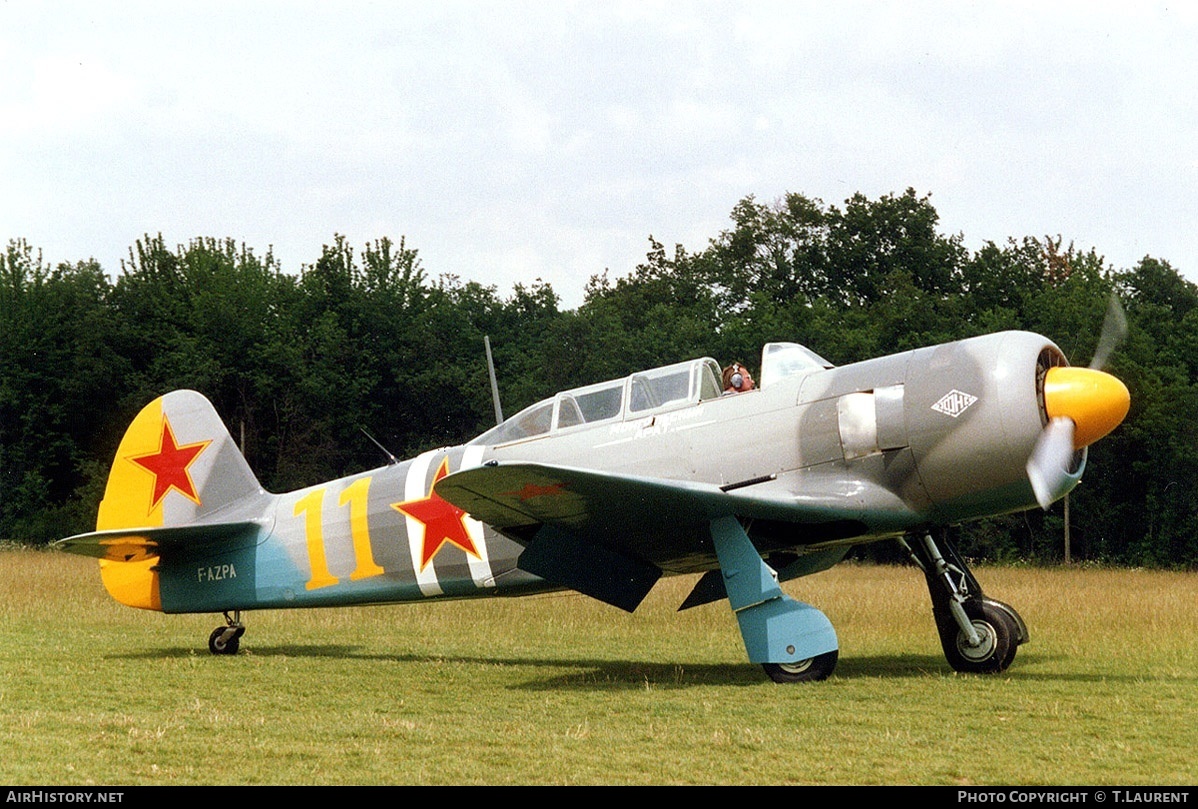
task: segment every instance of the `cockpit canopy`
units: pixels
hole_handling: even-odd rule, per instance
[[[796,343],[784,342],[772,342],[764,345],[762,352],[762,361],[760,379],[760,387],[765,388],[784,378],[832,368],[833,364],[804,346]]]
[[[581,426],[632,419],[689,406],[721,396],[720,367],[713,358],[701,358],[633,374],[627,377],[565,391],[526,408],[473,440],[471,444],[497,445]],[[791,343],[768,343],[762,350],[761,388],[787,377],[832,367],[830,363],[799,344]]]

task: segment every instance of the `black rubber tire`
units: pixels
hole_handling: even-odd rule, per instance
[[[827,679],[833,671],[838,661],[838,649],[830,652],[790,664],[765,663],[761,665],[772,681],[784,684],[792,683],[821,681]]]
[[[217,655],[236,655],[239,649],[240,633],[236,634],[229,640],[222,642],[221,639],[228,627],[218,627],[210,634],[209,641],[209,649],[212,654]]]
[[[964,604],[966,613],[983,642],[976,648],[969,647],[964,632],[958,630],[952,642],[943,642],[946,658],[954,670],[964,673],[994,674],[1004,672],[1013,661],[1017,647],[1016,629],[1008,615],[1003,611],[982,601],[971,601]]]

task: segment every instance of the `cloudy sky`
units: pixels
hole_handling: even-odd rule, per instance
[[[507,296],[514,283],[546,279],[570,309],[580,303],[587,278],[603,271],[622,277],[644,258],[650,237],[697,252],[727,227],[734,203],[750,194],[765,202],[795,191],[837,206],[858,191],[873,199],[909,188],[930,195],[945,234],[960,234],[971,249],[1013,237],[1057,235],[1123,269],[1152,254],[1198,282],[1198,4],[1142,2],[656,2],[420,2],[345,0],[337,2],[44,2],[0,0],[0,240],[25,239],[51,263],[95,258],[114,275],[139,237],[160,232],[172,247],[202,235],[235,240],[297,272],[340,233],[356,248],[385,236],[418,249],[425,271],[490,284]]]

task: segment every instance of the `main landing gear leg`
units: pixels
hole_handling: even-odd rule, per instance
[[[223,612],[227,625],[215,628],[209,638],[209,651],[215,655],[233,655],[238,652],[240,637],[244,634],[246,627],[241,621],[240,611],[235,609],[231,618],[228,611]]]
[[[1025,624],[1017,612],[1007,604],[984,596],[981,587],[947,536],[942,535],[938,544],[929,533],[912,545],[902,539],[902,544],[925,575],[933,607],[933,614],[944,653],[953,670],[968,673],[998,673],[1006,670],[1014,658],[1018,646],[1028,641],[1029,637]]]
[[[750,661],[760,664],[773,681],[783,683],[824,680],[832,673],[838,658],[838,643],[835,632],[826,616],[816,608],[789,598],[780,590],[775,572],[765,563],[738,521],[731,516],[712,520],[710,529],[730,604],[736,616]]]

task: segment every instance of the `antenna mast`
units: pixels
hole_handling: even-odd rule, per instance
[[[484,335],[484,338],[487,362],[496,419],[497,424],[502,423],[503,419],[493,360],[490,345],[489,336]]]

